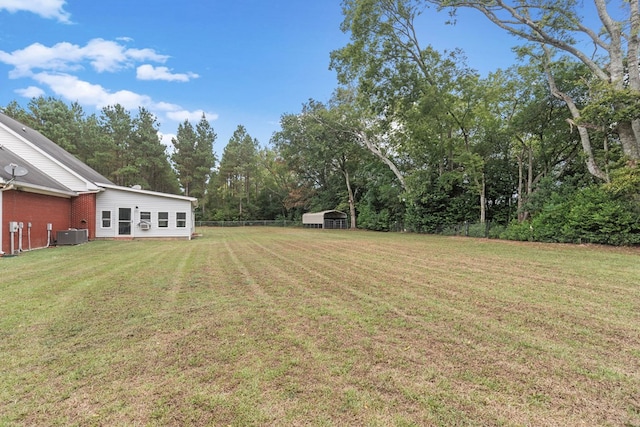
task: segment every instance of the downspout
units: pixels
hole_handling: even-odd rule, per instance
[[[52,224],[48,222],[47,227],[47,243],[45,247],[45,248],[49,248],[50,247],[51,239]]]
[[[2,183],[2,187],[0,187],[0,256],[6,255],[2,249],[3,233],[3,228],[2,226],[3,222],[3,218],[2,207],[3,201],[2,192],[10,190],[14,188],[14,187],[11,181],[7,181],[9,182],[4,182]]]
[[[3,224],[3,209],[2,211],[3,199],[2,194],[6,185],[7,184],[3,184],[3,186],[0,190],[0,257],[4,255],[4,253],[2,249],[3,235],[3,230],[2,232]]]
[[[24,224],[23,222],[19,222],[18,225],[18,253],[24,252],[23,251],[23,232]]]

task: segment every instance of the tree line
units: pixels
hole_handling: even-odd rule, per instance
[[[87,114],[78,103],[66,103],[54,97],[39,97],[31,100],[25,109],[14,100],[0,111],[38,131],[114,183],[123,186],[138,185],[148,190],[191,196],[199,199],[198,220],[270,219],[278,217],[295,218],[302,214],[291,211],[285,202],[291,180],[280,157],[269,149],[260,149],[258,141],[250,136],[241,124],[226,145],[219,162],[213,147],[217,136],[204,113],[198,123],[193,124],[188,120],[180,123],[169,147],[163,144],[159,129],[158,119],[148,110],[142,107],[134,114],[118,104],[104,107],[97,113]]]
[[[595,0],[601,27],[593,29],[580,19],[581,4],[571,0],[518,1],[518,9],[501,0],[489,4],[463,0],[344,0],[342,30],[351,36],[349,44],[331,53],[331,66],[341,83],[327,103],[311,99],[298,112],[281,115],[280,128],[264,146],[240,125],[226,145],[219,161],[212,149],[216,136],[205,117],[194,127],[187,120],[178,127],[171,155],[159,141],[156,118],[142,107],[134,118],[120,106],[105,107],[100,114],[86,116],[78,105],[45,98],[33,99],[27,112],[12,102],[3,111],[35,128],[120,185],[140,184],[153,190],[185,193],[201,199],[199,218],[209,220],[268,219],[299,219],[303,212],[331,209],[348,211],[352,228],[440,232],[465,223],[491,224],[490,236],[523,240],[625,244],[640,244],[640,29],[638,2],[619,2],[614,19],[606,10],[613,5]],[[524,42],[515,48],[520,61],[507,70],[497,70],[484,77],[467,65],[463,51],[440,51],[418,39],[420,18],[430,11],[429,6],[450,10],[452,17],[458,8],[472,7]],[[589,41],[591,50],[580,50]]]

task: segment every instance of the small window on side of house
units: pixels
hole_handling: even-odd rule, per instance
[[[140,211],[140,222],[145,222],[151,224],[151,212],[146,211],[142,211],[141,213]]]
[[[179,228],[185,228],[186,226],[186,212],[177,212],[176,215],[176,226]]]
[[[158,227],[163,228],[168,228],[169,224],[169,216],[168,212],[158,212]]]
[[[111,211],[102,211],[101,215],[102,223],[102,228],[111,228]]]

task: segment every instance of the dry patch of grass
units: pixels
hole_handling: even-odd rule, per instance
[[[374,426],[447,425],[640,425],[640,251],[584,246],[528,244],[430,236],[289,229],[203,229],[204,237],[190,242],[93,242],[86,245],[43,250],[0,261],[0,425],[370,425]]]

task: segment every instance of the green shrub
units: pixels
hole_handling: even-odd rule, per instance
[[[534,241],[549,242],[568,242],[567,238],[564,233],[563,227],[565,223],[570,206],[570,202],[562,202],[554,201],[544,206],[541,212],[532,219],[531,225]]]
[[[533,227],[529,221],[521,222],[514,220],[505,228],[501,232],[498,236],[499,238],[509,240],[524,241],[528,241],[533,240]]]
[[[357,223],[359,228],[376,231],[390,231],[390,215],[389,210],[385,208],[377,212],[369,205],[363,203],[359,208],[358,217],[358,221]]]
[[[533,218],[530,223],[511,223],[499,237],[515,240],[531,240],[545,242],[591,243],[614,245],[640,245],[640,216],[638,212],[637,198],[625,192],[620,191],[621,186],[608,184],[598,186],[594,185],[577,191],[563,199],[555,193]]]

